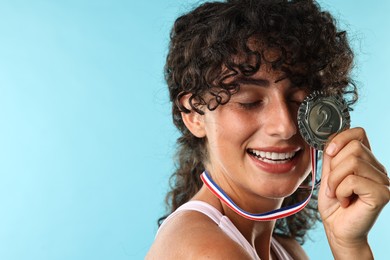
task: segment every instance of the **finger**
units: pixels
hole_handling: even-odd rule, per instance
[[[331,172],[331,167],[330,165],[333,158],[327,154],[325,153],[323,153],[322,156],[322,170],[321,175],[322,183],[326,183],[326,181],[330,172]],[[320,186],[324,186],[326,185],[322,185]]]
[[[377,169],[385,174],[386,170],[384,166],[378,161],[370,150],[361,142],[357,140],[352,140],[331,159],[330,166],[330,170],[332,170],[338,167],[339,165],[344,164],[351,155],[368,162]]]
[[[325,152],[330,156],[334,156],[345,146],[350,142],[353,140],[357,140],[361,142],[370,150],[371,150],[371,148],[366,134],[364,129],[359,127],[357,128],[348,129],[334,136],[327,145],[325,149]]]
[[[359,199],[370,208],[374,210],[379,210],[385,206],[390,200],[390,193],[389,186],[376,183],[368,179],[359,176],[353,175],[348,175],[343,181],[336,189],[336,197],[343,208],[348,207],[354,199]]]
[[[381,171],[372,165],[367,161],[351,155],[346,160],[331,171],[327,179],[328,189],[327,194],[330,198],[335,196],[335,192],[338,187],[342,182],[342,181],[350,175],[354,175],[368,179],[378,184],[385,185],[389,186],[389,178]]]

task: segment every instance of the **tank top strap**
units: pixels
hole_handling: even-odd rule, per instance
[[[166,224],[179,213],[185,211],[197,211],[207,216],[212,220],[232,239],[242,246],[248,253],[254,259],[260,259],[254,249],[230,220],[229,218],[225,216],[219,211],[211,205],[202,201],[194,200],[186,203],[182,205],[167,217],[161,225],[157,232],[156,237],[162,228]],[[291,257],[278,241],[272,237],[271,242],[271,247],[278,259],[288,260],[292,259]]]
[[[189,201],[182,205],[178,208],[165,219],[157,231],[156,238],[158,235],[160,230],[172,219],[177,215],[182,212],[185,211],[197,211],[204,214],[214,221],[217,225],[220,225],[221,220],[223,217],[222,213],[209,204],[205,202],[196,200],[192,201]]]
[[[222,213],[208,203],[202,201],[194,200],[195,201],[190,201],[184,204],[176,210],[179,211],[177,212],[191,210],[200,212],[207,216],[211,219],[218,225],[220,224],[221,220],[223,217]]]
[[[272,238],[271,243],[271,248],[273,252],[274,252],[278,259],[289,260],[293,260],[293,259],[290,255],[277,240],[278,239]]]
[[[219,211],[211,205],[202,201],[194,200],[186,203],[182,205],[171,214],[167,217],[160,227],[157,232],[157,236],[162,227],[167,223],[179,213],[185,211],[197,211],[207,216],[212,220],[233,240],[242,246],[254,260],[258,260],[260,259],[254,249],[234,225],[229,218],[225,216]]]

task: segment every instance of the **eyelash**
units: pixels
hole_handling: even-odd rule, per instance
[[[262,102],[260,101],[254,101],[256,102],[243,103],[239,103],[239,105],[243,108],[248,110],[253,109],[254,109],[260,106]],[[299,100],[291,100],[290,102],[298,106],[303,102]]]
[[[290,100],[290,102],[295,104],[299,106],[300,106],[303,101],[299,100],[292,100],[294,99]]]
[[[256,102],[244,103],[239,103],[239,105],[243,108],[248,110],[256,108],[260,106],[261,105],[261,101],[254,101]]]

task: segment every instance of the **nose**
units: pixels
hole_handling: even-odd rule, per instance
[[[270,101],[267,105],[267,110],[265,114],[266,118],[264,123],[264,127],[267,135],[280,138],[280,139],[287,140],[294,136],[297,132],[296,115],[296,111],[283,99],[278,99]]]

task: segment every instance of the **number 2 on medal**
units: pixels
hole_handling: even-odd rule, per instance
[[[319,134],[331,134],[332,127],[331,118],[332,112],[328,105],[322,105],[321,106],[318,110],[317,115],[321,118],[321,122],[320,123],[316,129],[316,132]]]

